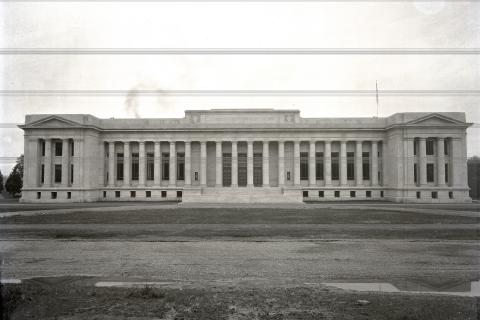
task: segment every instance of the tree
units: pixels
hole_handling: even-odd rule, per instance
[[[15,165],[6,181],[5,186],[6,191],[10,193],[13,196],[18,193],[20,193],[23,186],[23,178],[24,160],[24,156],[22,155],[18,157]]]
[[[1,170],[0,171],[0,193],[2,193],[4,189],[3,176]]]

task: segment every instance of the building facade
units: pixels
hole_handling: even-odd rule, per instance
[[[186,110],[184,118],[164,119],[101,119],[88,115],[71,114],[51,115],[26,115],[25,124],[20,126],[25,131],[25,150],[24,183],[21,202],[54,202],[180,200],[187,202],[286,202],[336,200],[388,200],[398,202],[470,202],[467,180],[466,129],[470,124],[466,122],[464,113],[399,113],[383,118],[301,118],[299,110],[245,109]]]

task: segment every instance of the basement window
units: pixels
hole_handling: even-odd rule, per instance
[[[51,199],[56,199],[57,197],[57,192],[51,192]]]
[[[334,197],[339,198],[340,196],[340,191],[334,191]]]
[[[449,193],[449,198],[452,199],[453,199],[453,193],[451,190]]]
[[[421,193],[422,192],[418,191],[416,193],[416,198],[419,199],[421,198]]]
[[[303,191],[302,194],[303,192],[303,197],[306,198],[308,198],[308,191]]]
[[[120,198],[120,191],[115,191],[115,196],[116,198]]]
[[[324,191],[319,191],[318,194],[319,197],[322,198],[324,197]]]
[[[71,192],[67,192],[67,199],[71,199]]]
[[[356,196],[356,191],[350,191],[350,196],[351,198],[355,198]]]
[[[37,199],[40,199],[41,197],[41,192],[37,192]]]
[[[147,198],[151,198],[151,191],[146,191],[146,196]]]
[[[161,191],[161,196],[162,198],[166,198],[167,196],[167,192],[165,191]]]
[[[371,198],[371,191],[366,191],[366,196],[367,198]]]
[[[438,192],[434,191],[431,193],[431,195],[433,199],[437,199],[438,197]]]

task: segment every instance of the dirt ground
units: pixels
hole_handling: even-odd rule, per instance
[[[24,279],[21,285],[6,284],[2,289],[3,316],[14,319],[239,319],[480,319],[480,298],[407,293],[370,293],[336,289],[324,286],[323,282],[389,282],[400,288],[414,285],[427,291],[439,291],[480,279],[479,217],[477,207],[471,206],[455,209],[451,207],[428,207],[408,208],[381,203],[370,207],[362,205],[355,209],[334,205],[284,209],[272,208],[156,208],[111,210],[107,207],[88,207],[88,211],[28,215],[16,215],[0,218],[1,279]],[[160,288],[98,288],[93,285],[99,281],[155,281],[166,284]],[[368,300],[367,304],[359,304],[357,300]]]

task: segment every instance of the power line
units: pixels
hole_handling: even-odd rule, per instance
[[[480,48],[0,48],[0,54],[5,55],[475,55],[480,54]]]
[[[143,96],[354,96],[358,97],[365,96],[376,96],[376,90],[0,90],[0,96],[124,96],[128,95]],[[378,95],[383,96],[476,96],[480,95],[480,90],[379,90]]]

